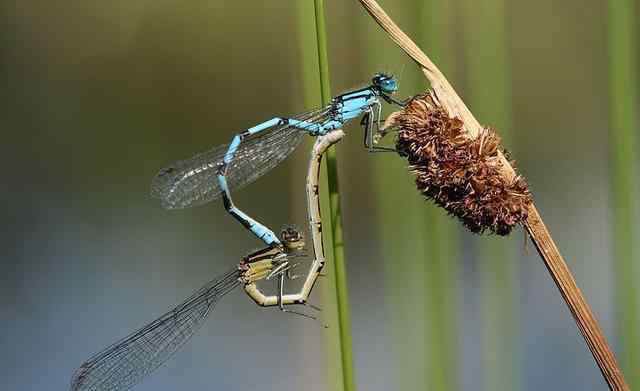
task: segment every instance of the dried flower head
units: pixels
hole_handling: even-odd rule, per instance
[[[451,118],[431,91],[423,95],[416,96],[403,110],[393,115],[387,123],[398,128],[396,148],[400,155],[408,158],[410,171],[416,175],[416,185],[420,192],[453,215],[458,217],[469,230],[475,233],[482,233],[487,230],[499,235],[508,235],[515,225],[526,220],[528,207],[533,201],[525,180],[520,176],[508,179],[501,170],[501,160],[498,155],[499,151],[504,153],[499,136],[490,128],[483,128],[477,138],[470,140],[463,128],[463,122],[457,118]]]

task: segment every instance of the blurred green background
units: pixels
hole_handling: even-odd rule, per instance
[[[2,214],[0,281],[0,379],[7,390],[65,389],[76,367],[89,356],[153,318],[261,245],[225,213],[219,202],[184,211],[165,211],[148,195],[150,178],[169,162],[229,141],[233,134],[276,115],[286,115],[308,110],[317,81],[312,8],[307,0],[206,0],[115,0],[107,2],[23,0],[3,3],[2,46],[3,95]],[[638,293],[633,281],[640,273],[633,261],[639,239],[637,200],[636,51],[637,1],[384,0],[380,3],[442,69],[481,122],[498,128],[530,184],[538,206],[625,369],[628,382],[640,388]],[[391,154],[368,155],[362,148],[362,130],[354,123],[338,149],[351,313],[356,386],[361,390],[567,390],[606,389],[605,383],[542,262],[518,230],[508,238],[479,237],[466,232],[419,196],[401,158]],[[331,326],[257,307],[239,291],[225,297],[190,344],[135,390],[212,389],[339,390],[341,386],[332,285],[321,281],[312,301],[324,308],[321,318]],[[428,86],[412,62],[387,39],[356,1],[325,0],[333,93],[366,84],[374,72],[388,71],[400,78],[402,98],[422,91]],[[302,148],[281,167],[234,196],[238,206],[276,229],[288,223],[304,224],[304,178],[308,148]]]

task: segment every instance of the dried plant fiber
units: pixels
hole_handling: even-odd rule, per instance
[[[478,136],[472,139],[464,129],[462,120],[450,117],[431,91],[413,98],[403,110],[394,114],[386,124],[398,128],[396,147],[398,153],[408,159],[410,171],[414,173],[417,188],[425,196],[461,220],[465,227],[475,233],[489,232],[500,235],[508,235],[514,227],[527,219],[528,209],[532,202],[532,198],[524,178],[519,175],[508,178],[502,172],[502,160],[499,156],[499,151],[506,155],[499,137],[493,129],[486,127],[482,128]],[[511,166],[514,167],[514,162],[510,161]]]

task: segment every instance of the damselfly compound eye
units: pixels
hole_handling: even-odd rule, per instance
[[[380,91],[386,94],[392,94],[396,92],[398,88],[397,81],[391,76],[386,74],[380,73],[382,74],[376,74],[372,79],[373,85],[377,87]]]

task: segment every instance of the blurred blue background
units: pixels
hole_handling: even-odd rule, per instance
[[[252,0],[116,0],[105,2],[23,0],[3,3],[2,48],[3,93],[2,213],[0,281],[0,380],[6,390],[66,389],[73,372],[87,357],[156,317],[260,245],[216,203],[181,211],[165,211],[149,195],[149,180],[164,165],[229,140],[233,134],[269,118],[307,110],[304,53],[309,48],[303,31],[315,28],[301,16],[300,0],[260,2]],[[548,273],[530,243],[527,251],[519,229],[508,238],[480,238],[461,229],[421,199],[401,158],[390,154],[368,155],[361,146],[362,130],[354,123],[338,148],[357,389],[562,390],[605,389],[606,385]],[[433,1],[387,0],[380,3],[441,67],[481,122],[497,126],[530,184],[539,209],[617,353],[625,347],[616,300],[617,274],[615,265],[610,153],[609,63],[607,1]],[[302,318],[258,308],[239,290],[225,297],[193,340],[135,390],[338,390],[335,309],[330,300],[332,286],[321,280],[312,301],[325,309],[321,316],[331,327]],[[326,1],[332,91],[336,93],[367,83],[374,72],[389,71],[400,77],[402,98],[423,91],[427,86],[411,61],[387,40],[356,1]],[[276,229],[288,223],[304,224],[304,178],[308,145],[267,176],[234,195],[237,205]],[[445,262],[433,270],[434,235],[440,235]],[[428,34],[431,23],[438,28],[436,40]],[[632,281],[640,272],[636,269],[624,276]],[[635,92],[637,82],[630,78],[628,89]]]

